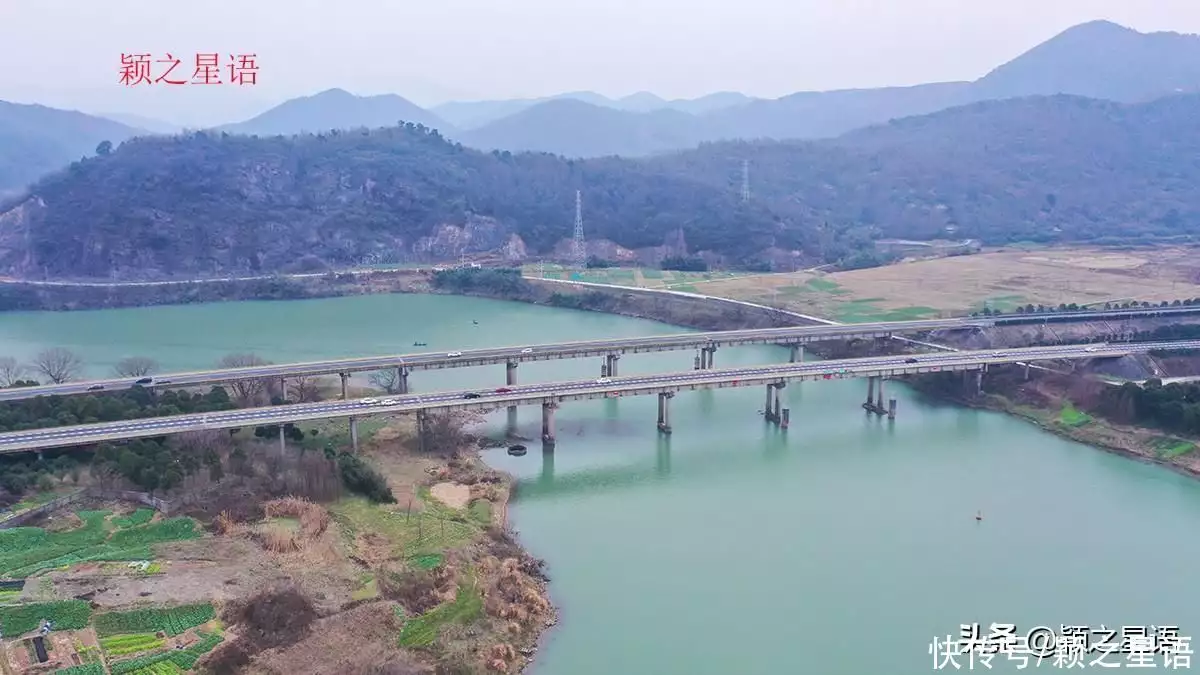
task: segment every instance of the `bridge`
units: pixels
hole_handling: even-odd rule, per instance
[[[429,412],[457,409],[487,410],[524,405],[542,406],[542,442],[553,447],[555,440],[554,412],[563,402],[642,395],[658,395],[658,429],[670,434],[670,400],[680,391],[766,385],[765,415],[769,421],[787,428],[789,412],[781,407],[778,392],[790,382],[842,378],[868,378],[867,397],[863,407],[874,413],[895,418],[895,399],[891,399],[885,409],[883,386],[885,379],[910,374],[956,371],[975,371],[975,388],[980,387],[983,373],[990,365],[1027,364],[1038,361],[1112,358],[1158,350],[1200,349],[1200,340],[1036,347],[1013,349],[946,352],[916,355],[895,355],[726,369],[712,369],[508,387],[489,392],[453,391],[383,398],[350,399],[99,423],[0,433],[0,454],[181,433],[190,431],[272,425],[312,420],[350,418],[353,442],[357,448],[356,418],[373,414],[416,412],[419,427],[423,432]]]
[[[158,375],[144,385],[149,388],[203,386],[243,380],[328,375],[340,375],[344,398],[350,373],[396,369],[400,393],[408,394],[411,371],[506,364],[506,385],[515,385],[518,365],[523,362],[595,357],[603,357],[602,376],[617,376],[619,358],[624,354],[690,350],[697,350],[692,364],[696,370],[712,369],[718,347],[771,344],[790,346],[792,350],[791,362],[803,360],[803,345],[813,342],[852,339],[879,338],[938,330],[972,330],[1007,324],[1160,317],[1183,314],[1200,314],[1200,307],[1146,308],[1092,312],[1071,312],[1035,315],[1015,315],[850,324],[834,324],[689,333],[630,338],[620,338],[431,353],[404,354],[225,369]],[[52,395],[72,395],[131,388],[139,378],[127,377],[0,390],[0,402]]]

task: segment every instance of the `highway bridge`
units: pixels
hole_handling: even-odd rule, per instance
[[[618,361],[622,354],[688,350],[697,350],[693,365],[699,370],[712,369],[718,347],[766,344],[788,345],[793,348],[792,361],[798,360],[803,345],[811,342],[859,338],[880,338],[939,330],[973,330],[1001,324],[1125,319],[1168,316],[1200,312],[1200,306],[1171,308],[1145,308],[1096,312],[1073,312],[1031,315],[1014,315],[850,324],[839,324],[689,333],[630,338],[621,338],[431,353],[404,354],[157,375],[143,386],[150,388],[204,386],[240,380],[340,374],[344,393],[349,374],[397,368],[400,393],[408,393],[408,375],[415,370],[437,369],[507,364],[507,385],[516,384],[516,367],[520,362],[595,357],[605,358],[602,374],[613,376],[618,375]],[[0,390],[0,401],[21,399],[47,395],[69,395],[131,388],[139,378],[119,378]]]
[[[554,411],[562,402],[641,395],[659,395],[658,426],[663,432],[670,433],[670,400],[678,391],[766,385],[765,412],[769,420],[786,427],[789,413],[781,409],[778,391],[790,382],[842,378],[868,378],[866,409],[895,417],[894,399],[884,408],[883,379],[902,375],[949,371],[976,371],[976,388],[985,369],[991,365],[1091,358],[1112,358],[1153,350],[1200,349],[1200,340],[1058,346],[884,356],[727,369],[715,369],[503,387],[494,391],[458,391],[307,403],[0,433],[0,454],[172,434],[205,429],[225,429],[324,419],[348,418],[357,444],[354,421],[359,417],[382,413],[415,412],[422,427],[428,412],[456,409],[486,410],[523,405],[542,405],[542,441],[554,444]]]

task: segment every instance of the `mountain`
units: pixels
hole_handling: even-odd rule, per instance
[[[173,134],[184,130],[184,126],[161,120],[128,113],[102,113],[97,116],[118,122],[125,125],[151,133],[164,134]]]
[[[444,103],[433,108],[434,112],[461,130],[472,130],[522,111],[542,103],[565,99],[581,101],[596,106],[631,112],[652,112],[660,110],[673,110],[695,114],[699,114],[748,103],[754,99],[736,92],[720,92],[693,99],[677,99],[668,101],[650,92],[640,92],[615,100],[593,92],[580,91],[539,98]]]
[[[702,119],[670,109],[644,113],[625,112],[564,97],[540,103],[477,129],[458,134],[456,139],[469,146],[489,150],[494,149],[549,152],[570,157],[586,157],[612,155],[631,156],[650,154],[696,145],[708,135]]]
[[[29,197],[0,211],[0,274],[98,277],[218,274],[313,269],[389,257],[396,261],[457,259],[461,252],[492,252],[513,262],[564,248],[571,237],[575,190],[582,190],[585,226],[594,254],[617,255],[603,239],[633,250],[718,253],[730,262],[757,262],[796,249],[803,259],[871,265],[874,238],[972,237],[994,244],[1022,241],[1110,244],[1200,240],[1200,93],[1129,104],[1062,95],[980,102],[883,124],[824,141],[711,142],[694,150],[639,160],[613,158],[572,160],[542,153],[487,153],[462,147],[413,124],[376,130],[266,139],[208,133],[133,139],[109,155],[86,159],[33,185]],[[740,201],[742,161],[750,164],[752,200]]]
[[[1123,102],[1139,102],[1174,93],[1200,91],[1200,36],[1165,32],[1144,34],[1108,21],[1096,21],[1073,27],[992,71],[972,85],[973,94],[978,100],[1062,93]]]
[[[637,134],[619,138],[609,132],[608,144],[588,143],[595,154],[645,155],[668,149],[662,142],[644,143],[640,138],[679,139],[674,149],[685,149],[700,141],[761,138],[790,139],[827,138],[892,119],[926,114],[979,101],[1038,95],[1068,94],[1131,103],[1184,92],[1200,91],[1200,36],[1171,33],[1144,34],[1109,22],[1097,21],[1072,27],[973,82],[934,83],[915,86],[797,93],[772,100],[751,100],[739,94],[717,94],[690,102],[667,102],[644,92],[609,105],[631,116],[622,123],[610,116],[608,128],[637,130]],[[495,147],[507,149],[536,148],[568,155],[576,154],[581,144],[559,133],[539,139],[537,126],[546,116],[519,117],[519,112],[507,110],[508,118],[491,122],[471,132]],[[659,106],[697,115],[699,122],[671,120],[684,128],[678,134],[669,129],[646,131],[654,122],[634,119],[632,114]],[[555,119],[555,128],[586,127],[587,120]]]
[[[737,180],[740,161],[749,159],[753,196],[788,220],[868,229],[882,236],[912,239],[971,237],[993,245],[1021,241],[1115,244],[1200,238],[1200,95],[1179,95],[1134,105],[1063,95],[981,102],[859,130],[832,140],[750,143],[720,143],[650,161],[663,174],[686,172],[693,179],[729,189]]]
[[[43,175],[62,168],[83,156],[93,154],[100,143],[106,140],[116,145],[142,131],[114,121],[81,113],[35,105],[18,104],[0,101],[0,195],[17,192]]]
[[[247,135],[289,135],[298,133],[327,131],[331,129],[372,128],[392,126],[401,121],[417,123],[447,131],[453,128],[434,114],[397,95],[357,96],[341,89],[331,89],[314,95],[291,99],[251,119],[238,123],[218,127],[217,131]]]
[[[28,198],[0,212],[0,274],[90,277],[226,274],[343,266],[384,258],[400,261],[456,258],[463,252],[501,250],[518,260],[531,251],[547,252],[569,241],[572,234],[575,190],[582,190],[589,236],[633,249],[661,246],[685,236],[687,245],[743,260],[772,245],[798,246],[765,207],[742,204],[737,193],[677,176],[650,173],[638,163],[610,158],[577,163],[546,154],[503,155],[466,149],[412,123],[403,127],[288,137],[259,137],[203,132],[180,136],[139,138],[110,155],[83,160],[37,184]]]

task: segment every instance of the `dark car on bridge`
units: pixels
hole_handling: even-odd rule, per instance
[[[154,381],[152,377],[145,377],[135,381],[135,384],[140,385],[145,385],[150,384]]]
[[[502,394],[511,393],[513,389],[506,387],[502,387],[495,389],[495,393]]]
[[[920,362],[915,358],[905,358],[904,363],[908,364],[912,364]]]
[[[463,395],[463,399],[477,399],[481,397],[479,393],[469,392]]]

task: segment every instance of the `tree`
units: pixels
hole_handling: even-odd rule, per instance
[[[267,390],[268,378],[254,378],[233,381],[228,384],[238,402],[244,405],[255,401]],[[237,353],[227,355],[218,362],[218,369],[234,369],[269,365],[269,363],[253,353]]]
[[[96,154],[101,156],[105,156],[110,154],[113,146],[112,142],[108,140],[105,140],[100,142],[96,148]]]
[[[6,388],[14,386],[18,382],[23,380],[26,374],[27,368],[12,357],[0,357],[0,387]]]
[[[34,369],[43,375],[54,384],[61,384],[77,377],[82,369],[84,363],[76,354],[66,349],[57,347],[44,350],[35,357],[32,364]]]
[[[392,368],[373,372],[369,375],[368,379],[371,384],[382,389],[388,394],[393,394],[398,391],[400,382],[400,376],[396,368]]]
[[[125,358],[118,362],[114,367],[114,372],[121,377],[142,377],[150,374],[158,370],[159,365],[153,358],[134,356]]]
[[[301,403],[308,402],[314,402],[320,400],[319,379],[315,377],[306,375],[290,377],[288,387],[290,400]]]

